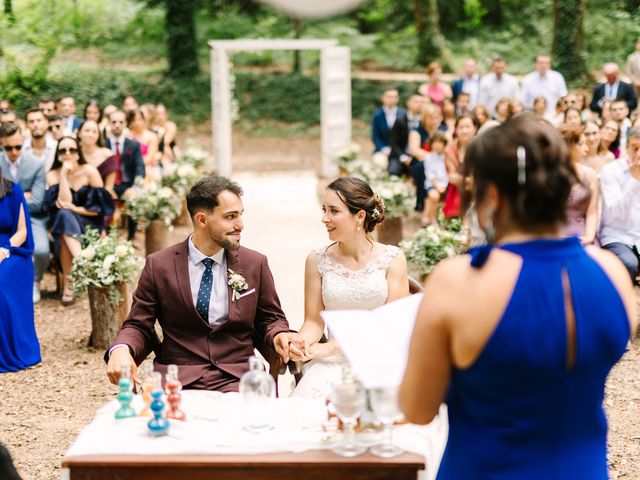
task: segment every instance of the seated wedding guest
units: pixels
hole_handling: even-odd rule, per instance
[[[332,385],[341,381],[346,360],[335,341],[320,342],[326,326],[319,313],[324,310],[349,309],[372,309],[409,294],[406,258],[398,247],[374,242],[373,235],[374,228],[384,220],[384,207],[378,195],[373,192],[368,184],[359,178],[345,177],[333,181],[324,192],[322,222],[326,227],[331,244],[309,253],[305,265],[305,319],[300,331],[304,344],[303,355],[293,353],[292,360],[312,360],[303,366],[304,375],[291,395],[325,400],[330,393]]]
[[[104,147],[97,123],[93,120],[85,120],[78,130],[77,134],[84,159],[98,170],[103,181],[104,187],[111,195],[116,200],[118,197],[114,189],[117,166],[117,161],[111,150]]]
[[[423,212],[426,193],[424,186],[425,182],[423,161],[425,160],[428,154],[429,148],[428,140],[435,132],[439,131],[446,132],[446,127],[442,122],[442,114],[440,108],[433,104],[430,104],[423,107],[421,117],[421,121],[417,128],[409,133],[408,147],[412,158],[409,168],[412,177],[416,185],[416,203],[415,210]]]
[[[48,132],[48,121],[41,109],[31,109],[26,112],[25,117],[27,129],[30,133],[29,137],[24,139],[23,148],[23,152],[31,154],[40,160],[44,164],[45,174],[51,167],[55,154],[57,143]]]
[[[70,136],[71,132],[67,132],[64,125],[62,121],[62,117],[56,114],[47,117],[48,126],[47,128],[50,133],[52,138],[57,142],[66,134]]]
[[[455,105],[451,99],[447,97],[444,98],[441,109],[443,116],[443,122],[446,127],[446,130],[449,135],[453,134],[454,126],[457,117],[455,107]]]
[[[603,402],[606,377],[625,351],[630,335],[637,326],[636,296],[621,263],[608,252],[592,246],[584,247],[575,237],[563,238],[558,229],[565,216],[564,206],[576,179],[565,142],[553,126],[522,114],[479,136],[468,148],[464,176],[473,178],[467,204],[473,200],[479,223],[490,244],[441,262],[428,277],[412,336],[406,371],[400,391],[400,405],[407,422],[425,424],[438,413],[442,402],[447,402],[449,422],[448,441],[438,474],[439,479],[503,478],[508,479],[607,479],[607,427]]]
[[[126,136],[124,133],[126,118],[124,112],[118,110],[110,114],[110,124],[109,122],[111,136],[107,138],[106,145],[113,153],[117,164],[114,182],[114,188],[119,200],[123,201],[128,198],[137,179],[144,179],[145,175],[145,167],[139,143]],[[134,241],[137,228],[136,222],[129,218],[128,223],[128,239]]]
[[[465,92],[461,92],[458,96],[455,101],[455,116],[459,116],[465,113],[470,113],[470,100],[471,98],[469,94]]]
[[[131,112],[135,110],[139,109],[139,105],[136,99],[133,95],[127,95],[123,98],[122,109],[127,115]]]
[[[616,160],[620,155],[620,130],[618,124],[615,120],[610,119],[602,123],[600,130],[601,142],[604,148],[611,152]]]
[[[614,155],[602,144],[600,129],[596,123],[592,120],[587,120],[584,124],[584,133],[588,149],[586,156],[582,163],[591,168],[599,174],[603,166],[607,163],[615,159]]]
[[[547,116],[546,112],[547,108],[547,99],[543,96],[537,96],[533,101],[533,114],[538,118],[543,119]]]
[[[628,132],[626,156],[608,163],[603,167],[600,173],[600,185],[603,201],[601,223],[599,238],[602,247],[614,253],[622,262],[626,268],[631,279],[636,283],[639,271],[640,254],[637,247],[640,243],[640,212],[637,207],[638,200],[640,193],[640,129],[634,128]]]
[[[101,106],[97,99],[91,99],[84,105],[83,116],[83,121],[91,120],[99,124],[101,123],[103,114]]]
[[[426,73],[429,78],[428,81],[419,86],[418,91],[422,96],[430,98],[435,105],[442,108],[443,102],[445,98],[451,99],[453,95],[451,87],[446,83],[441,81],[442,73],[442,68],[440,64],[436,62],[432,62],[427,66]]]
[[[561,233],[566,236],[577,236],[584,245],[594,244],[598,230],[600,195],[599,179],[595,171],[582,163],[586,157],[589,148],[587,144],[584,127],[565,124],[559,128],[569,149],[569,156],[576,173],[577,181],[572,187],[566,205],[566,222],[561,228]]]
[[[582,119],[580,113],[580,111],[573,107],[570,107],[565,110],[564,115],[564,124],[576,128],[582,126]]]
[[[56,107],[55,102],[51,98],[46,96],[41,96],[38,101],[38,109],[43,111],[46,117],[56,114]]]
[[[491,117],[487,108],[483,105],[478,105],[472,109],[472,113],[476,120],[476,123],[479,128],[485,124]]]
[[[113,214],[114,204],[110,194],[103,187],[103,182],[97,169],[85,161],[79,142],[75,137],[65,136],[59,141],[53,166],[47,174],[47,183],[49,187],[45,195],[44,209],[49,212],[49,229],[53,237],[55,246],[55,257],[60,263],[63,276],[63,291],[61,301],[63,306],[72,305],[74,298],[70,276],[73,259],[82,252],[81,237],[87,228],[103,229],[105,216]]]
[[[556,104],[555,113],[551,116],[547,118],[549,122],[553,125],[557,127],[563,123],[564,123],[564,113],[568,106],[567,102],[566,97],[561,97]]]
[[[139,143],[145,167],[146,177],[146,181],[159,181],[161,178],[160,161],[161,155],[158,149],[159,143],[158,136],[148,128],[148,124],[144,114],[140,109],[131,110],[127,115],[127,123],[130,137]]]
[[[588,109],[588,104],[586,95],[581,91],[577,91],[569,94],[575,96],[575,102],[573,106],[581,113],[581,117],[583,122],[593,119],[593,114],[589,108]]]
[[[602,110],[600,114],[599,120],[601,126],[608,121],[612,119],[611,106],[611,100],[605,100],[602,104]]]
[[[32,296],[32,289],[34,274],[32,257],[33,245],[29,214],[29,208],[20,184],[12,182],[3,176],[3,169],[0,169],[0,373],[22,370],[41,362],[40,348],[34,325],[34,308]]]
[[[69,95],[63,95],[58,100],[56,104],[56,113],[61,116],[63,125],[65,126],[66,131],[75,134],[82,121],[82,120],[75,115],[76,108],[75,99]]]
[[[503,97],[496,102],[495,108],[495,112],[494,119],[498,121],[499,123],[503,123],[514,115],[512,102],[509,98]]]
[[[619,132],[619,149],[621,154],[624,154],[624,147],[626,144],[626,136],[628,131],[631,127],[631,121],[629,118],[629,109],[625,100],[618,98],[611,101],[610,107],[612,120],[617,121]]]
[[[21,478],[14,466],[9,452],[4,445],[0,444],[0,477],[4,480],[21,480]]]
[[[7,123],[0,126],[0,141],[6,154],[0,158],[0,165],[5,179],[19,184],[26,199],[30,222],[30,236],[32,235],[33,264],[34,276],[31,288],[33,303],[37,303],[41,300],[40,283],[50,261],[50,252],[48,234],[46,225],[48,216],[43,207],[46,186],[45,179],[45,167],[42,161],[25,151],[23,147],[24,141],[19,126],[15,123]]]
[[[292,348],[300,352],[303,345],[297,333],[291,331],[280,304],[266,256],[240,245],[243,222],[242,188],[225,177],[205,177],[193,186],[187,196],[187,204],[194,230],[184,241],[148,256],[136,289],[129,315],[109,350],[105,354],[108,377],[112,383],[117,383],[123,364],[130,365],[136,380],[136,368],[153,349],[156,353],[154,369],[164,374],[169,364],[177,364],[183,388],[213,390],[225,392],[238,390],[240,378],[249,368],[248,358],[254,353],[253,334],[257,335],[275,349],[287,363]],[[241,279],[228,286],[229,276],[233,272],[242,275]],[[161,345],[154,329],[157,320],[163,332]]]
[[[460,197],[463,185],[463,179],[462,172],[467,149],[477,132],[477,124],[474,120],[473,116],[466,114],[459,117],[456,121],[454,129],[454,139],[445,152],[446,157],[445,164],[449,182],[447,188],[444,200],[443,212],[444,218],[452,218],[461,216],[462,214],[460,203]]]
[[[379,154],[385,157],[385,161],[391,151],[390,140],[390,132],[398,119],[407,113],[403,109],[398,107],[399,99],[399,93],[397,89],[392,87],[387,87],[383,92],[381,98],[382,106],[375,111],[372,118],[372,140],[374,144],[374,155]]]
[[[396,120],[389,134],[390,149],[387,170],[390,175],[400,176],[407,173],[411,160],[411,156],[408,149],[408,143],[409,133],[417,128],[420,122],[421,110],[423,103],[423,97],[418,94],[412,94],[407,100],[406,105],[407,109],[405,114],[401,114]]]
[[[115,105],[110,104],[105,106],[103,110],[102,120],[99,124],[100,131],[103,138],[105,142],[111,136],[110,125],[110,115],[118,110]]]
[[[517,115],[523,112],[524,112],[524,105],[522,101],[518,99],[513,99],[512,98],[511,103],[512,116]]]
[[[438,207],[444,199],[449,180],[445,164],[445,151],[448,141],[447,135],[440,132],[436,132],[429,139],[430,152],[424,161],[425,175],[426,202],[421,221],[421,226],[426,227],[436,222],[437,218]]]
[[[156,107],[154,121],[152,124],[152,130],[155,130],[160,140],[159,143],[159,150],[162,154],[163,158],[170,161],[175,159],[179,153],[176,142],[177,136],[177,125],[172,121],[168,119],[168,113],[166,107],[160,102]]]

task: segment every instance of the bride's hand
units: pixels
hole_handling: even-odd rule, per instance
[[[324,343],[315,343],[309,346],[307,350],[307,359],[321,358],[326,357],[335,353],[335,344],[332,342],[328,342]]]

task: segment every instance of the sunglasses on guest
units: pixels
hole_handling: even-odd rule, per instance
[[[76,154],[78,153],[78,149],[74,147],[69,147],[71,148],[61,148],[57,150],[58,155],[62,155],[63,154],[67,155],[72,154]]]
[[[21,151],[22,147],[22,145],[7,145],[3,147],[5,151],[10,152],[15,150],[16,151]]]

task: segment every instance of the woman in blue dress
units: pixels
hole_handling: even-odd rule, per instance
[[[2,177],[0,170],[0,373],[16,371],[35,365],[41,361],[40,348],[34,325],[34,310],[31,292],[34,270],[32,258],[33,242],[28,208],[23,191],[19,184],[13,183]]]
[[[82,251],[81,237],[87,227],[103,230],[104,217],[113,214],[114,204],[112,197],[104,187],[103,181],[97,168],[87,162],[84,158],[76,137],[64,136],[59,140],[52,168],[47,174],[47,183],[48,187],[42,207],[49,212],[49,227],[55,242],[55,255],[60,263],[63,275],[63,284],[62,305],[70,305],[75,300],[69,275],[71,271],[73,259]]]
[[[559,230],[565,216],[565,204],[576,177],[565,142],[554,127],[526,115],[516,117],[474,139],[467,152],[464,172],[472,191],[466,193],[475,203],[479,225],[485,231],[489,244],[463,256],[444,261],[429,276],[411,341],[408,364],[400,393],[400,403],[408,421],[425,424],[435,416],[442,401],[448,404],[449,430],[448,441],[438,473],[438,479],[608,479],[606,452],[607,425],[603,404],[605,381],[610,370],[623,354],[637,322],[634,291],[625,268],[615,256],[594,246],[583,247],[577,237],[563,238]]]

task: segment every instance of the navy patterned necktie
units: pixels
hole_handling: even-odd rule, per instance
[[[205,270],[202,276],[197,299],[196,309],[204,320],[208,321],[209,315],[209,306],[213,283],[213,279],[212,268],[214,261],[208,257],[201,261],[205,265]]]

